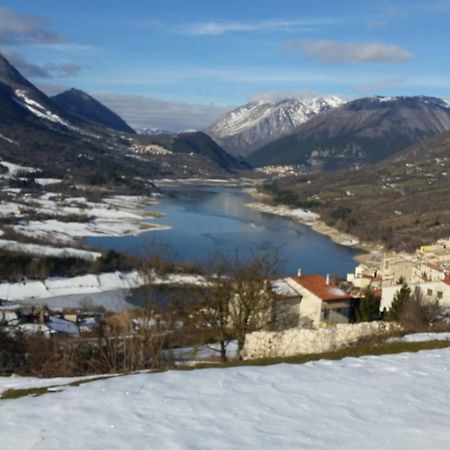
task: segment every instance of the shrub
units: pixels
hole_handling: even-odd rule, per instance
[[[395,295],[390,309],[387,314],[386,319],[389,321],[399,321],[400,315],[401,310],[404,303],[410,298],[411,294],[411,290],[405,282],[400,289]]]
[[[437,301],[428,301],[424,299],[420,288],[416,288],[413,294],[408,297],[407,300],[403,302],[399,312],[399,322],[402,327],[408,330],[419,331],[429,328],[437,317],[439,312],[439,307]]]
[[[378,320],[380,319],[380,299],[375,296],[372,290],[368,289],[365,294],[365,295],[360,301],[356,309],[356,314],[357,322],[368,322]]]

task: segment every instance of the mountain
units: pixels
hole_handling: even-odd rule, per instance
[[[135,131],[120,117],[115,113],[95,99],[86,93],[80,90],[72,88],[52,97],[53,102],[68,114],[96,123],[121,132],[134,133]]]
[[[65,178],[69,183],[103,185],[118,189],[139,191],[152,189],[151,179],[162,177],[178,178],[183,177],[226,177],[230,170],[245,166],[229,155],[207,136],[178,136],[168,138],[172,149],[169,155],[149,152],[140,152],[139,148],[141,135],[127,134],[108,127],[98,121],[94,121],[78,114],[68,112],[62,103],[58,104],[38,89],[18,72],[6,59],[0,56],[0,160],[16,164],[40,168],[49,178]],[[81,96],[79,92],[75,92],[77,99]],[[88,100],[89,105],[96,104]]]
[[[193,131],[192,132],[168,133],[157,135],[140,135],[138,138],[140,143],[146,145],[157,145],[175,154],[197,155],[213,162],[223,169],[227,170],[244,169],[250,168],[244,161],[229,154],[211,138],[204,133]]]
[[[0,91],[1,101],[0,105],[1,117],[1,123],[8,123],[12,124],[19,120],[23,120],[27,122],[36,124],[43,121],[49,126],[65,126],[69,123],[62,116],[62,111],[45,94],[40,91],[24,77],[0,54]]]
[[[316,212],[330,225],[358,236],[361,240],[380,242],[387,248],[412,251],[419,246],[450,235],[450,212],[449,208],[450,188],[449,178],[450,170],[450,130],[408,148],[381,162],[358,170],[322,173],[305,177],[282,179],[267,187],[269,191],[274,192],[279,199],[289,198],[293,205],[311,208]]]
[[[345,103],[344,99],[336,96],[332,97],[320,97],[307,100],[288,98],[276,102],[266,101],[261,101],[249,103],[234,110],[218,121],[205,131],[231,154],[245,156],[262,146],[292,132],[298,126],[320,112],[326,111]]]
[[[446,130],[450,130],[450,104],[442,99],[431,97],[418,96],[416,97],[374,97],[358,99],[326,112],[320,113],[295,129],[293,133],[266,145],[251,154],[248,159],[253,164],[259,166],[267,165],[300,164],[327,170],[355,167],[380,161],[405,148]]]
[[[171,134],[171,132],[165,129],[157,128],[142,128],[140,129],[136,129],[136,130],[138,134],[149,135],[156,135],[167,134]]]

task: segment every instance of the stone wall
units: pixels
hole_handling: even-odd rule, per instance
[[[334,351],[353,343],[364,337],[387,334],[395,329],[396,325],[384,322],[368,322],[356,324],[338,324],[330,328],[310,329],[293,328],[283,331],[274,331],[276,332],[263,331],[255,332],[247,335],[243,355],[243,359],[253,359],[269,357],[284,357],[293,356],[301,354],[310,354]]]

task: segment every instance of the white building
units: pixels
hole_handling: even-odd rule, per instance
[[[410,284],[409,287],[413,293],[416,289],[420,289],[424,299],[431,301],[437,301],[440,307],[449,308],[450,306],[450,280],[448,277],[447,279],[438,281],[425,282]],[[402,285],[386,286],[382,288],[382,297],[380,306],[380,310],[389,310],[390,308],[396,293],[401,289]]]
[[[325,277],[318,275],[302,276],[290,277],[285,279],[286,283],[300,296],[300,300],[298,312],[300,318],[308,319],[312,322],[313,326],[318,327],[322,322],[329,323],[348,323],[350,320],[354,311],[354,300],[352,296],[335,285],[330,280],[329,276]]]

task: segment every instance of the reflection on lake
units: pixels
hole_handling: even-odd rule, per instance
[[[167,216],[151,221],[171,226],[170,230],[147,232],[138,236],[116,237],[93,237],[86,240],[87,244],[94,247],[123,251],[142,256],[151,245],[170,249],[170,256],[182,261],[192,261],[200,263],[207,263],[213,253],[218,252],[231,256],[237,251],[239,255],[246,256],[259,249],[273,247],[279,249],[281,254],[280,274],[291,275],[296,273],[298,268],[302,268],[304,273],[326,273],[343,275],[353,270],[356,264],[353,258],[355,253],[352,249],[334,244],[330,239],[315,232],[308,227],[297,223],[289,219],[262,213],[249,209],[245,205],[252,201],[251,197],[240,189],[223,187],[199,187],[185,186],[165,189],[167,196],[161,199],[160,203],[150,208],[153,211],[162,213]]]

